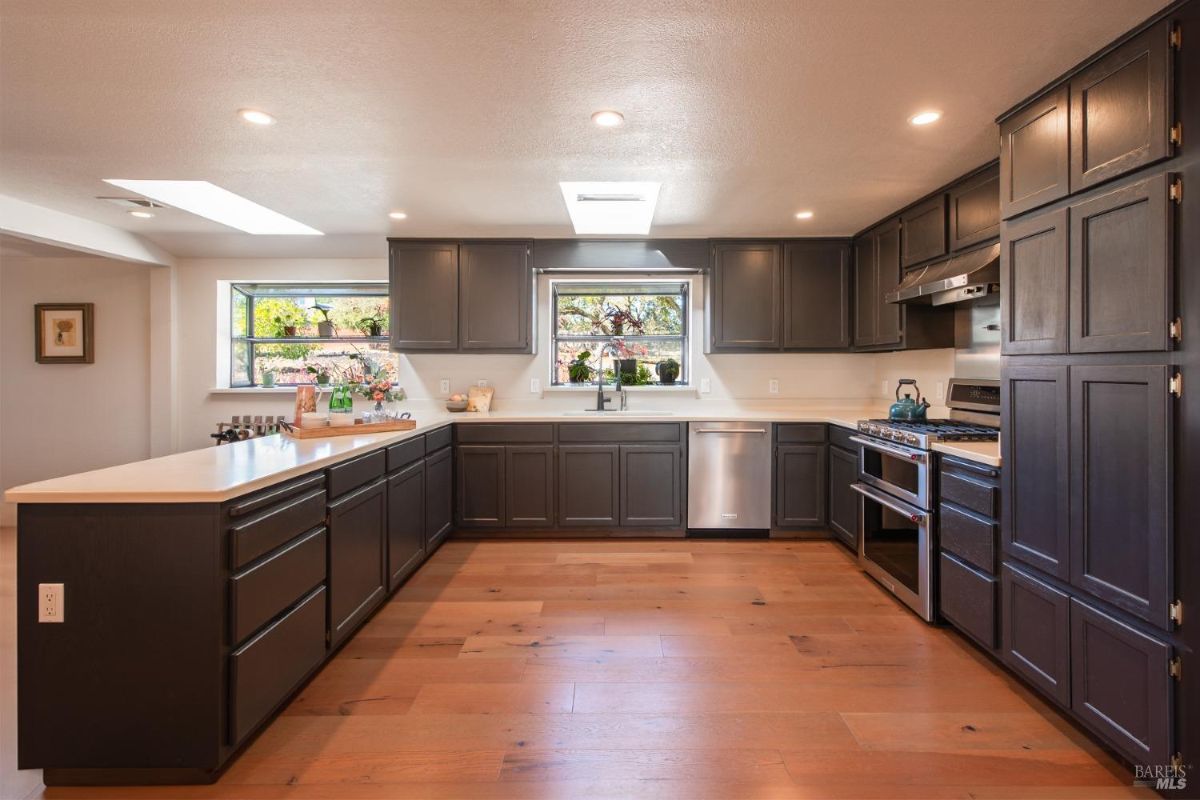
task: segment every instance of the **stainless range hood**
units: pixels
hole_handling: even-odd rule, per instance
[[[980,249],[912,270],[906,275],[899,286],[884,297],[888,303],[918,303],[940,305],[979,298],[998,290],[1000,243]]]

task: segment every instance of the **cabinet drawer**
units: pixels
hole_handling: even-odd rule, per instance
[[[423,457],[425,453],[425,436],[421,435],[397,444],[389,446],[386,450],[386,466],[389,473],[400,469]]]
[[[233,526],[230,531],[231,540],[230,545],[231,568],[237,569],[322,523],[325,515],[326,493],[323,488],[294,498],[263,513]]]
[[[939,560],[939,589],[941,613],[956,626],[988,648],[993,649],[997,646],[996,613],[997,580],[993,577],[975,570],[946,552],[941,552]]]
[[[386,456],[384,450],[377,450],[328,469],[328,492],[331,499],[339,497],[383,475],[386,467]]]
[[[941,503],[939,507],[940,543],[941,548],[954,554],[971,565],[990,574],[995,572],[995,552],[998,529],[998,525],[990,520],[977,516],[947,503]]]
[[[434,453],[451,445],[452,441],[452,428],[449,424],[443,427],[429,432],[425,435],[425,451],[426,455]]]
[[[822,443],[826,441],[826,424],[775,424],[776,441],[780,443]]]
[[[999,489],[995,482],[981,476],[977,477],[961,471],[952,471],[943,466],[940,477],[940,500],[950,501],[964,508],[992,519],[998,518],[999,508]]]
[[[680,423],[632,423],[603,422],[595,423],[559,424],[559,442],[598,443],[621,442],[640,443],[680,442],[682,438]]]
[[[237,745],[274,711],[323,659],[326,650],[325,629],[325,590],[323,586],[313,591],[285,616],[257,635],[230,655],[230,683],[229,734],[231,743]]]
[[[262,511],[276,505],[281,505],[298,495],[305,494],[317,489],[323,489],[325,484],[325,476],[322,471],[295,481],[271,487],[265,490],[229,501],[226,508],[227,516],[231,519],[245,517]]]
[[[832,424],[828,426],[829,443],[850,451],[857,456],[860,446],[856,443],[851,441],[851,437],[856,436],[858,431]]]
[[[239,643],[326,578],[326,533],[323,527],[276,552],[266,559],[231,579],[232,642]]]
[[[553,443],[553,423],[520,423],[516,424],[496,423],[471,423],[458,426],[455,434],[458,442],[463,444],[528,443]]]

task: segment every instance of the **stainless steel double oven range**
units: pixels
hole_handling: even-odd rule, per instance
[[[947,393],[950,418],[915,422],[880,420],[858,421],[858,434],[851,439],[860,446],[859,479],[852,487],[860,496],[859,561],[864,570],[927,621],[934,620],[936,487],[937,472],[931,447],[938,442],[997,441],[999,430],[1000,393],[998,380],[951,379]]]

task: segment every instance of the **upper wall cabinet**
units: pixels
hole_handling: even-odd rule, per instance
[[[1070,175],[1072,191],[1079,191],[1171,155],[1171,23],[1164,20],[1109,53],[1073,77],[1070,82]]]
[[[1001,243],[1001,313],[1002,331],[1001,350],[1004,355],[1067,353],[1068,335],[1067,315],[1068,301],[1068,225],[1066,208],[1034,214],[1024,219],[1003,223]]]
[[[952,186],[947,193],[949,224],[948,238],[950,251],[955,251],[976,245],[998,236],[1000,218],[999,195],[999,166],[998,163]]]
[[[899,348],[903,342],[903,310],[899,305],[886,303],[885,294],[896,288],[901,281],[901,225],[899,219],[892,219],[865,233],[855,241],[855,308],[856,312],[854,346],[858,348]]]
[[[907,268],[947,254],[946,217],[946,195],[940,194],[902,213],[900,234],[901,248],[901,266]]]
[[[781,344],[781,248],[779,244],[767,242],[739,242],[714,244],[710,290],[710,307],[711,345],[713,350],[749,350],[778,349]]]
[[[810,349],[847,349],[851,343],[850,310],[850,249],[844,242],[795,242],[784,245],[783,282],[783,348]]]
[[[451,352],[534,353],[533,316],[533,276],[529,241],[479,242],[443,242],[390,240],[391,349],[400,352]]]
[[[1000,123],[1001,146],[1000,167],[1000,194],[1002,217],[1008,218],[1066,196],[1069,190],[1069,139],[1068,88],[1064,85],[1046,93]]]

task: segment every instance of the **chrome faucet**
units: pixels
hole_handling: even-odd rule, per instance
[[[595,410],[599,412],[605,411],[605,404],[611,402],[611,398],[604,397],[604,383],[603,364],[605,351],[611,350],[615,356],[619,351],[619,346],[614,342],[608,342],[601,347],[599,353],[599,362],[597,372],[597,398]],[[621,407],[623,411],[626,404],[624,392],[622,388],[620,369],[615,358],[614,365],[615,388],[621,398]]]

